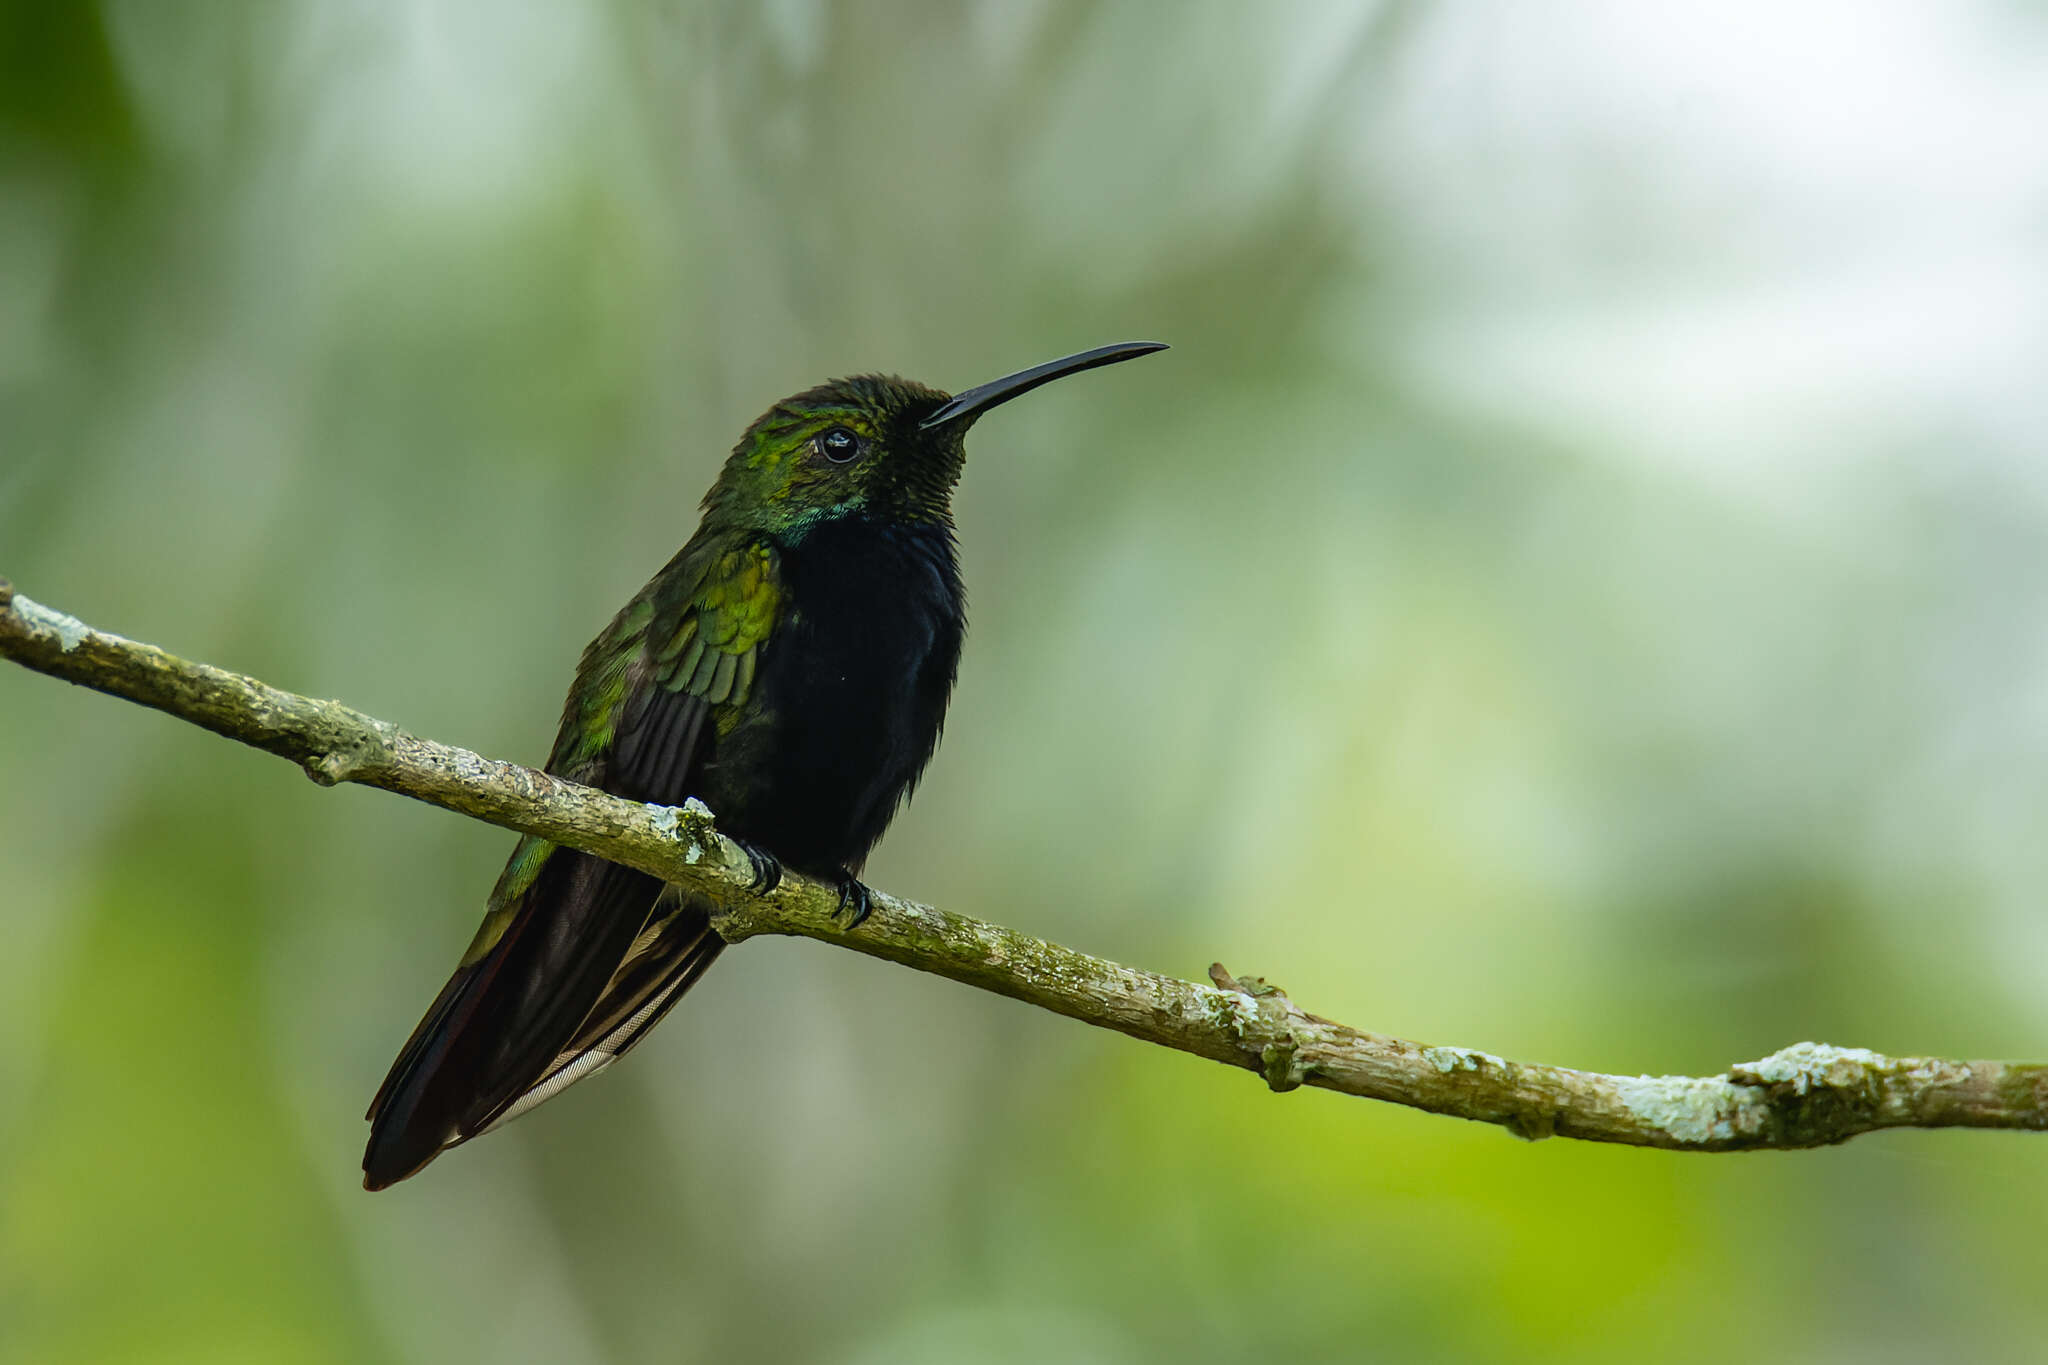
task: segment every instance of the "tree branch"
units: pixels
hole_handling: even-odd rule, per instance
[[[1429,1046],[1354,1029],[1305,1012],[1276,988],[1211,967],[1208,986],[1133,969],[966,917],[876,894],[871,919],[851,931],[835,918],[836,889],[793,874],[765,898],[748,893],[749,862],[698,801],[674,808],[631,802],[536,771],[421,739],[337,702],[314,700],[97,630],[17,594],[0,578],[0,653],[25,667],[157,709],[298,764],[318,783],[359,782],[608,858],[699,892],[721,907],[715,926],[732,943],[761,934],[803,935],[989,990],[1081,1021],[1259,1073],[1276,1092],[1309,1085],[1503,1126],[1528,1139],[1553,1136],[1691,1151],[1813,1147],[1893,1126],[2048,1129],[2048,1065],[1889,1057],[1805,1042],[1713,1077],[1622,1077],[1516,1062],[1464,1048]]]

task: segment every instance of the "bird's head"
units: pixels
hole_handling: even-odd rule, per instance
[[[953,395],[895,377],[861,376],[829,382],[778,402],[746,430],[704,503],[707,516],[766,532],[793,544],[822,522],[859,515],[896,524],[946,523],[950,517],[950,497],[964,461],[964,434],[981,413],[1054,379],[1164,349],[1160,343],[1132,342],[1099,348],[1037,366]]]

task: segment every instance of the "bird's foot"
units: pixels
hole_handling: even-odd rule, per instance
[[[857,927],[869,917],[872,909],[872,894],[869,888],[843,867],[835,876],[838,894],[838,901],[835,911],[835,918],[841,915],[847,916],[846,928],[851,929]]]
[[[775,856],[758,845],[746,840],[733,840],[747,857],[752,870],[752,875],[747,888],[755,894],[764,896],[775,890],[783,876],[783,866]]]

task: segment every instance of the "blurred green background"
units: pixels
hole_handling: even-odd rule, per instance
[[[1169,355],[1048,389],[978,428],[958,505],[974,627],[940,759],[870,868],[876,885],[1184,977],[1219,959],[1355,1025],[1605,1071],[1711,1072],[1802,1038],[1959,1057],[2048,1055],[2048,75],[2048,16],[2028,4],[940,5],[10,2],[0,6],[0,574],[86,620],[506,758],[541,759],[579,647],[685,536],[723,451],[768,402],[830,375],[880,368],[957,389],[1057,354],[1131,336],[1171,341]],[[2040,1359],[2048,1146],[2011,1134],[1898,1133],[1823,1152],[1706,1158],[1546,1142],[1313,1091],[1275,1098],[1252,1078],[809,942],[756,942],[728,958],[627,1065],[380,1197],[358,1189],[363,1105],[470,933],[511,836],[372,791],[320,791],[288,766],[133,707],[4,668],[0,690],[0,1355],[10,1361],[1572,1361]]]

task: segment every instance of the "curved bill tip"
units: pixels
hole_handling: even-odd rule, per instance
[[[1165,343],[1134,341],[1100,347],[1044,363],[964,391],[953,397],[920,423],[920,429],[928,429],[951,422],[967,420],[1055,379],[1167,349]]]

